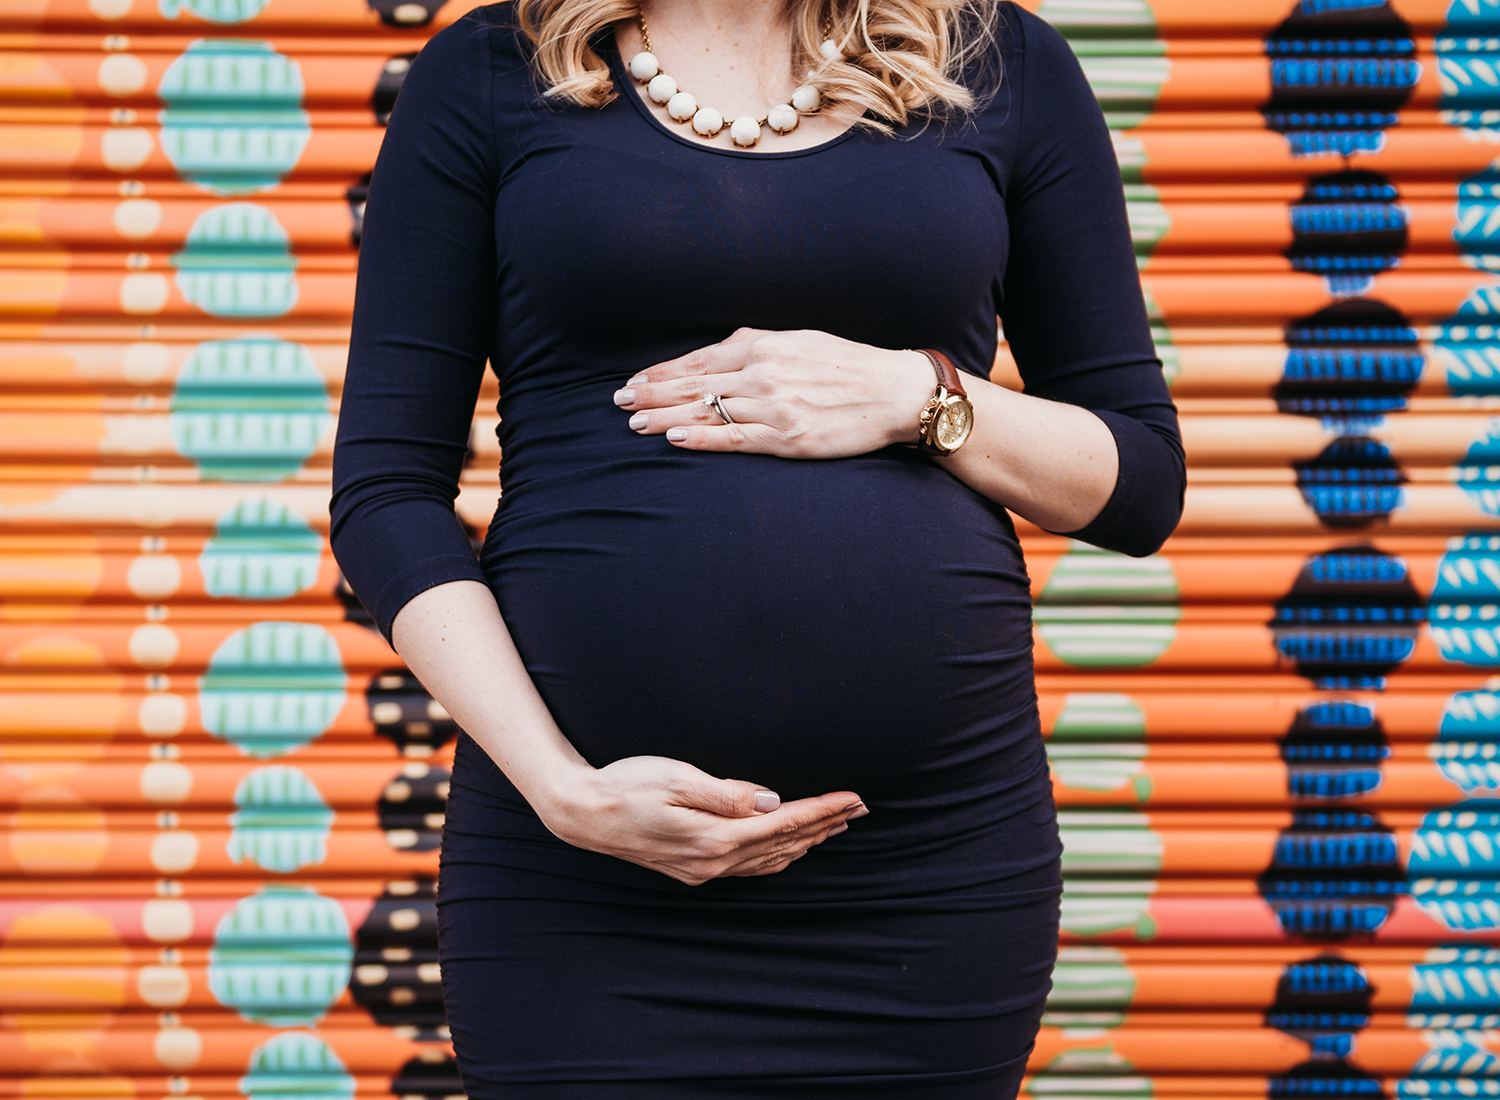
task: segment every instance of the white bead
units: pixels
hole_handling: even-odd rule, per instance
[[[665,107],[670,117],[679,122],[685,122],[691,119],[698,110],[698,105],[696,99],[691,93],[681,91],[670,97]]]
[[[701,136],[710,137],[715,135],[723,129],[725,121],[721,113],[712,107],[701,107],[692,117],[692,129]]]
[[[647,88],[648,96],[658,104],[665,104],[679,91],[675,79],[664,73],[660,73],[651,79]]]
[[[632,76],[639,81],[645,82],[656,76],[660,69],[657,58],[651,52],[643,51],[633,56],[628,63],[628,68]]]
[[[797,127],[799,121],[799,117],[795,109],[785,103],[771,107],[767,116],[767,126],[779,135],[789,133]]]
[[[821,94],[815,86],[809,84],[798,87],[794,92],[791,98],[791,105],[798,113],[810,113],[817,110],[821,104]]]
[[[746,148],[753,147],[761,137],[761,127],[758,121],[750,116],[740,116],[733,121],[730,128],[730,137],[735,145]]]
[[[826,39],[820,46],[820,52],[823,57],[830,61],[842,61],[843,57],[836,43],[831,39]]]

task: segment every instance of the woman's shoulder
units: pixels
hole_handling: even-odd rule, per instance
[[[1013,64],[1017,61],[1040,72],[1063,68],[1070,71],[1078,70],[1078,62],[1066,38],[1047,21],[1013,0],[1001,0],[995,5],[994,42],[999,54]]]
[[[975,21],[961,80],[977,98],[976,121],[981,129],[1010,129],[1019,123],[1019,112],[1026,106],[1025,88],[1040,89],[1045,98],[1049,89],[1073,86],[1082,81],[1080,66],[1066,39],[1045,20],[1013,0],[982,1],[967,11]]]
[[[473,8],[434,35],[422,48],[415,64],[423,64],[430,69],[443,68],[449,76],[463,78],[487,69],[500,73],[511,71],[524,72],[527,68],[527,58],[522,34],[516,22],[513,2],[503,1]]]
[[[1074,103],[1097,112],[1096,100],[1075,53],[1065,37],[1047,21],[1013,0],[999,0],[992,9],[993,20],[979,78],[988,94],[981,94],[985,115],[1016,122],[1021,114],[1061,102]]]
[[[395,123],[469,128],[477,132],[493,132],[495,114],[524,105],[536,97],[520,28],[516,26],[513,3],[503,2],[473,8],[433,35],[416,55],[404,77],[391,120]]]

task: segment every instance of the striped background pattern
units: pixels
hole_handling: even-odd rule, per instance
[[[1500,0],[1025,0],[1072,43],[1111,123],[1158,348],[1181,410],[1190,471],[1183,526],[1158,556],[1127,560],[1021,526],[1034,582],[1038,684],[1066,847],[1063,952],[1025,1093],[1046,1100],[1500,1096]],[[365,182],[411,57],[473,0],[0,0],[0,1097],[453,1098],[462,1094],[441,1006],[433,892],[455,726],[371,628],[326,548],[329,457],[342,379]],[[478,532],[495,507],[494,378],[479,401],[459,512]],[[993,377],[1020,385],[1003,348]]]
[[[343,374],[365,185],[409,61],[430,35],[475,5],[453,0],[0,0],[0,1097],[229,1098],[461,1097],[440,995],[434,887],[455,725],[391,653],[343,583],[326,545],[330,452]],[[465,516],[476,521],[495,503],[495,455],[478,447]]]

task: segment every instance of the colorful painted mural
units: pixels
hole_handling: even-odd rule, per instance
[[[1131,560],[1021,527],[1033,580],[1038,684],[1066,850],[1063,951],[1026,1091],[1035,1098],[1500,1097],[1500,2],[1473,0],[1024,0],[1068,36],[1111,124],[1158,349],[1181,411],[1190,470],[1183,527],[1158,556]],[[342,581],[326,544],[330,450],[345,362],[365,182],[411,57],[472,0],[33,0],[0,6],[0,811],[0,1096],[455,1097],[462,1093],[442,1013],[434,888],[454,724],[384,643]],[[479,534],[495,505],[494,378],[482,397],[458,511]],[[1016,378],[1003,347],[994,378]]]
[[[1500,392],[1499,253],[1500,6],[1485,0],[1262,0],[1230,5],[1173,0],[1044,0],[1031,6],[1067,35],[1109,119],[1124,181],[1145,296],[1169,382],[1181,409],[1190,471],[1184,524],[1159,556],[1132,562],[1034,532],[1025,536],[1037,607],[1037,669],[1065,847],[1064,945],[1028,1088],[1033,1097],[1443,1097],[1500,1095],[1500,987],[1491,957],[1500,940],[1500,609],[1500,465],[1490,455]],[[1003,353],[996,378],[1015,377]]]
[[[430,35],[474,5],[457,0],[46,0],[0,6],[0,544],[0,1096],[355,1097],[461,1097],[443,1012],[436,944],[435,880],[455,725],[372,629],[341,579],[326,544],[329,455],[344,364],[365,181],[409,61]]]

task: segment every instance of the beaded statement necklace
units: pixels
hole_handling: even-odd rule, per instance
[[[714,138],[727,127],[733,145],[743,148],[755,147],[762,135],[762,127],[767,127],[777,134],[786,135],[796,129],[801,115],[818,112],[822,101],[821,92],[814,83],[803,84],[794,90],[789,103],[773,105],[761,119],[746,114],[728,122],[722,113],[713,107],[701,106],[691,93],[681,90],[674,78],[663,71],[652,49],[649,32],[643,11],[637,11],[644,49],[629,60],[628,69],[633,78],[646,86],[647,94],[652,101],[663,106],[674,121],[690,125],[694,132],[704,137]],[[825,40],[819,48],[824,59],[838,60],[841,54],[825,28]]]

